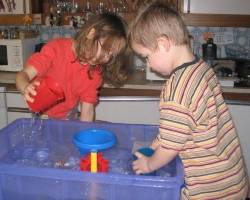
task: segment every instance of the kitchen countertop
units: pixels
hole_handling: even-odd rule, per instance
[[[146,78],[145,71],[137,71],[133,73],[131,73],[128,80],[124,86],[118,89],[114,88],[113,87],[106,84],[103,85],[103,87],[100,92],[101,96],[159,96],[162,86],[164,82],[162,81],[154,81],[146,80]],[[222,87],[223,93],[225,99],[234,100],[250,101],[250,88],[244,88],[226,87]],[[15,85],[15,79],[16,73],[14,72],[0,72],[0,85],[5,86],[7,91],[17,92]]]

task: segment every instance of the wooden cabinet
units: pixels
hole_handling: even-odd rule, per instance
[[[246,15],[250,15],[250,1],[248,0],[236,0],[238,1],[232,0],[209,0],[211,1],[203,0],[183,0],[183,13],[188,13],[205,14],[225,14]]]
[[[250,2],[247,0],[241,0],[237,1],[231,0],[218,0],[220,1],[214,0],[209,1],[201,0],[182,0],[181,7],[180,11],[181,11],[184,20],[187,25],[194,26],[199,26],[222,27],[250,27],[250,11],[249,13],[250,6]]]
[[[167,2],[172,5],[175,9],[182,13],[182,16],[187,26],[199,26],[232,27],[250,27],[250,15],[230,14],[205,14],[199,13],[200,14],[189,13],[183,13],[184,5],[184,0],[161,0]],[[97,0],[92,0],[88,2],[92,3],[94,8],[97,9],[98,7],[98,3],[103,2],[112,2],[104,5],[110,7],[111,10],[114,9],[114,5],[117,5],[117,2],[126,2],[126,10],[120,14],[129,22],[135,15],[135,11],[139,5],[143,4],[143,2],[148,2],[152,0],[126,0],[128,1],[122,0],[103,1]],[[23,18],[25,15],[20,14],[18,15],[0,15],[0,25],[23,25]],[[77,9],[74,10],[74,13],[65,12],[63,19],[68,23],[67,15],[81,15],[83,10],[85,8],[87,0],[74,0],[74,3],[77,3]],[[44,8],[42,9],[37,7],[37,4],[33,5],[31,3],[31,11],[33,6],[33,12],[37,12],[37,10],[45,10],[46,6],[39,4]],[[45,16],[49,13],[44,13],[43,13],[42,17],[44,22]],[[38,15],[30,14],[33,19]],[[46,12],[50,9],[47,4],[47,10]],[[36,1],[31,1],[34,2]],[[49,1],[52,2],[54,1]],[[60,1],[63,2],[65,1]],[[100,4],[103,5],[105,4]]]

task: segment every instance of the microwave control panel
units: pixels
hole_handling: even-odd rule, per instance
[[[22,61],[22,50],[20,46],[11,46],[10,49],[11,53],[10,51],[11,58],[9,59],[12,59],[13,63],[13,65],[12,63],[13,68],[18,68],[20,69]]]

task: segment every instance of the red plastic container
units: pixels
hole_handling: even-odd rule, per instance
[[[27,103],[30,109],[34,112],[39,113],[43,112],[47,110],[56,104],[63,101],[65,98],[65,96],[62,87],[52,78],[47,76],[39,80],[38,77],[36,80],[40,81],[40,85],[36,87],[36,90],[37,94],[31,97],[35,100],[32,102],[27,101]]]

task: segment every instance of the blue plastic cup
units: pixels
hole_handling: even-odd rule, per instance
[[[145,156],[149,157],[153,155],[154,154],[154,150],[152,148],[148,147],[143,147],[141,148],[136,151],[142,154]],[[143,174],[141,175],[154,176],[156,175],[156,171],[154,171],[150,173]],[[137,160],[138,159],[136,155],[134,153],[133,158],[133,160]]]

